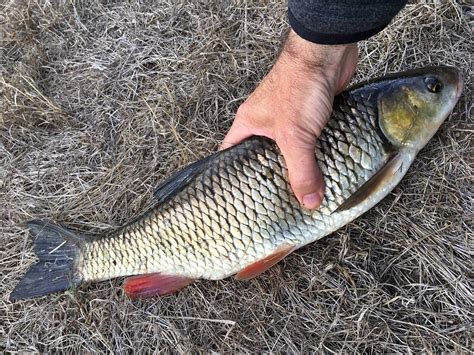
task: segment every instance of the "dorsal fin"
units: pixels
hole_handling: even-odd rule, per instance
[[[254,150],[260,147],[269,146],[274,144],[273,141],[268,138],[261,136],[252,136],[245,139],[236,145],[217,152],[190,164],[181,170],[164,180],[156,189],[154,193],[154,205],[161,204],[167,201],[172,196],[181,191],[198,175],[210,167],[216,159],[223,159],[222,155],[226,155],[230,159],[236,159],[238,155],[243,155],[248,154],[249,150]],[[232,154],[228,154],[230,150],[232,150]]]
[[[156,189],[154,193],[155,200],[154,203],[161,204],[167,201],[170,197],[184,189],[192,179],[206,169],[209,165],[209,163],[220,153],[216,153],[197,161],[190,164],[181,170],[164,180]]]
[[[347,210],[355,206],[364,201],[368,198],[374,193],[379,190],[385,180],[391,178],[401,166],[402,162],[402,157],[400,153],[395,153],[389,158],[384,166],[375,174],[367,181],[353,194],[338,207],[333,213]]]

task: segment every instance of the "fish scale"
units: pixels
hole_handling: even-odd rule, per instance
[[[291,243],[297,245],[318,239],[332,232],[355,216],[349,213],[343,216],[331,213],[378,170],[387,160],[388,155],[382,137],[373,133],[378,131],[375,114],[376,110],[360,95],[354,93],[341,96],[336,100],[332,117],[319,138],[315,154],[326,182],[324,199],[321,208],[312,212],[302,208],[294,196],[289,185],[284,160],[277,146],[269,139],[257,137],[246,140],[235,149],[227,150],[213,157],[205,170],[197,175],[185,188],[170,199],[152,208],[140,219],[112,234],[84,246],[78,266],[78,271],[84,281],[107,279],[120,276],[158,272],[181,275],[186,277],[219,279],[237,272],[244,267],[266,256],[283,244]]]

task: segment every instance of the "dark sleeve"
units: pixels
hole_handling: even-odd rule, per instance
[[[322,44],[340,44],[351,43],[366,39],[379,32],[387,26],[393,18],[406,4],[408,0],[358,0],[288,0],[288,16],[290,25],[295,32],[301,37],[312,42]]]

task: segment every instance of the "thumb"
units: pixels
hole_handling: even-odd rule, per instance
[[[290,184],[296,197],[303,206],[308,209],[314,209],[320,206],[324,196],[324,183],[322,174],[316,162],[315,153],[315,143],[302,146],[292,146],[284,145],[280,147],[286,163],[288,170]]]

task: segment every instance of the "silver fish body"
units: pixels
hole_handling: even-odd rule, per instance
[[[183,189],[167,200],[156,205],[141,218],[115,233],[85,246],[78,268],[83,280],[100,280],[121,276],[159,272],[195,278],[219,279],[234,274],[246,266],[269,255],[283,244],[290,244],[298,247],[319,239],[341,227],[369,209],[379,199],[349,211],[333,212],[387,161],[389,153],[376,129],[375,109],[355,92],[341,97],[336,104],[333,116],[317,143],[316,158],[325,178],[325,197],[321,208],[313,211],[304,209],[295,198],[289,185],[284,160],[274,142],[262,137],[253,137],[237,146],[206,159],[205,166]]]
[[[321,208],[311,211],[302,207],[295,198],[289,184],[284,160],[275,142],[263,137],[251,137],[238,145],[195,162],[167,180],[157,189],[154,205],[138,219],[119,230],[95,240],[78,242],[77,249],[69,253],[74,262],[67,265],[69,284],[66,280],[53,291],[83,282],[103,280],[123,276],[157,273],[188,279],[220,279],[241,272],[275,255],[284,248],[287,254],[333,232],[370,209],[387,195],[402,179],[418,152],[430,138],[452,109],[460,94],[460,80],[456,69],[440,67],[424,69],[391,77],[382,78],[346,91],[335,98],[333,114],[317,143],[315,157],[324,176],[325,186],[324,199]],[[27,289],[30,285],[25,281],[24,287],[14,291],[14,297],[21,298],[48,293]],[[55,228],[33,223],[32,233],[41,235],[41,231]],[[425,78],[437,79],[436,83],[444,87],[442,94],[437,95],[433,82]]]

